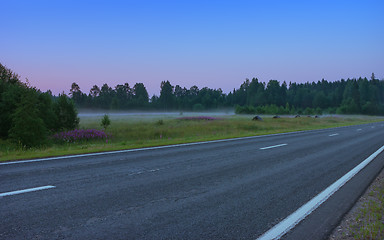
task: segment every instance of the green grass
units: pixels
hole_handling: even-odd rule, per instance
[[[381,181],[379,185],[373,190],[369,193],[370,200],[364,203],[362,207],[358,211],[357,215],[354,220],[354,222],[349,225],[349,230],[352,236],[356,239],[384,239],[384,225],[383,221],[384,207],[384,181]]]
[[[273,119],[270,117],[263,117],[265,121],[251,121],[252,116],[225,116],[219,120],[209,121],[185,120],[177,119],[178,115],[149,118],[115,117],[111,117],[111,124],[107,130],[114,137],[108,143],[102,142],[96,142],[65,144],[53,144],[44,148],[26,149],[21,150],[7,142],[0,139],[0,161],[35,158],[96,152],[119,150],[184,143],[250,136],[270,134],[287,132],[320,129],[334,127],[353,125],[373,122],[382,121],[382,118],[369,117],[335,117],[309,118],[305,117],[297,118],[291,118],[285,117],[278,119]],[[86,117],[80,120],[80,128],[92,128],[101,129],[100,123],[101,117],[98,118]]]

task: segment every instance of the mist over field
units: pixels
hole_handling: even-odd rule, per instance
[[[151,111],[111,111],[95,110],[91,110],[81,109],[78,113],[79,119],[97,118],[101,118],[106,114],[112,119],[151,119],[170,118],[174,118],[194,116],[231,116],[235,115],[234,109],[222,110],[213,111],[199,112],[191,112],[175,111],[171,112]]]
[[[173,119],[187,117],[207,116],[216,117],[229,117],[246,118],[250,119],[257,114],[241,114],[239,115],[235,113],[233,109],[212,111],[197,112],[179,111],[168,112],[154,111],[116,111],[94,110],[81,109],[78,113],[78,117],[82,120],[97,120],[101,119],[104,115],[108,115],[112,120],[126,120],[131,121],[133,120],[138,121],[164,119]],[[327,118],[331,117],[336,118],[353,118],[368,119],[373,117],[362,115],[354,115],[332,114],[323,114],[318,117]],[[295,114],[286,114],[280,116],[283,118],[294,118],[300,116]],[[272,114],[258,114],[260,117],[270,118],[276,115]],[[301,117],[313,117],[316,115],[300,115]],[[384,118],[384,116],[375,116],[375,118]]]

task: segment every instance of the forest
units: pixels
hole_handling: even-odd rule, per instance
[[[55,140],[54,135],[61,132],[62,140],[68,140],[66,136],[73,134],[95,137],[107,138],[106,133],[94,132],[87,133],[76,130],[79,126],[78,109],[157,111],[161,112],[172,111],[207,111],[219,109],[223,110],[234,109],[237,114],[321,114],[326,113],[384,115],[384,81],[377,79],[373,73],[369,80],[365,78],[351,79],[329,82],[325,80],[309,83],[288,83],[271,80],[267,83],[259,82],[257,78],[247,79],[240,86],[227,94],[220,89],[211,89],[206,87],[199,89],[196,85],[188,89],[178,85],[174,86],[168,81],[160,82],[160,96],[153,95],[150,99],[144,83],[135,83],[132,88],[128,83],[118,85],[113,88],[105,84],[100,88],[96,84],[91,88],[88,94],[82,92],[78,84],[74,83],[71,86],[69,96],[63,93],[55,97],[50,91],[44,92],[21,81],[16,73],[0,64],[0,138],[22,148],[36,147],[44,145]],[[78,132],[67,132],[74,130]]]
[[[160,82],[160,96],[155,95],[150,98],[143,83],[137,83],[132,87],[127,83],[118,85],[113,88],[104,83],[101,88],[94,84],[88,94],[82,92],[77,82],[72,84],[70,90],[70,95],[77,107],[89,109],[136,110],[179,111],[200,111],[229,108],[234,108],[236,113],[255,114],[320,114],[324,113],[380,115],[384,115],[384,81],[377,79],[373,73],[370,79],[365,78],[351,79],[329,82],[323,79],[317,82],[308,83],[288,83],[271,80],[267,83],[261,82],[256,78],[246,79],[239,88],[232,91],[227,94],[220,89],[211,89],[206,87],[199,89],[196,85],[188,89],[178,85],[174,86],[168,81]]]

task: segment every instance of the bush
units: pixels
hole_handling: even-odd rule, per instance
[[[101,121],[101,125],[104,129],[106,132],[107,127],[109,126],[111,122],[109,116],[106,114],[105,114]]]
[[[44,121],[40,118],[38,114],[39,112],[37,108],[38,96],[37,92],[33,89],[24,89],[23,94],[21,100],[12,116],[12,126],[9,131],[9,136],[12,141],[16,143],[20,146],[24,148],[34,147],[42,145],[46,143],[47,137],[47,130],[45,126]]]
[[[313,115],[314,113],[313,109],[312,108],[308,108],[308,106],[304,111],[304,115]]]
[[[336,114],[337,108],[331,107],[327,109],[327,113],[332,114]]]
[[[280,106],[278,112],[278,114],[283,114],[281,115],[288,114],[290,113],[289,107],[287,108],[286,108],[282,106]]]
[[[52,96],[51,93],[47,92],[45,93],[41,93],[38,98],[39,99],[38,108],[39,112],[38,114],[39,116],[43,121],[47,129],[52,133],[57,131],[58,130],[57,125],[58,120],[53,108]]]
[[[362,113],[365,114],[372,115],[377,114],[379,113],[378,108],[378,106],[368,101],[368,102],[365,103],[362,107]]]
[[[257,106],[256,108],[256,112],[259,114],[265,114],[265,110],[264,107],[260,106]]]
[[[164,121],[161,119],[157,121],[156,124],[157,125],[162,126],[160,125],[164,125]]]
[[[242,106],[244,107],[237,105],[235,108],[235,113],[238,114],[254,114],[256,113],[256,109],[252,106]]]
[[[9,134],[9,130],[11,129],[12,125],[12,116],[20,103],[23,94],[25,87],[24,89],[21,85],[15,84],[14,85],[10,85],[6,86],[6,91],[1,93],[0,106],[0,137],[7,138]]]
[[[193,111],[199,112],[197,111],[203,111],[204,110],[204,106],[202,104],[198,103],[199,104],[194,104],[193,107]]]
[[[355,114],[359,113],[359,107],[356,103],[354,99],[350,98],[349,98],[345,100],[344,99],[341,105],[337,110],[337,113],[340,114]]]
[[[65,94],[61,94],[58,99],[56,103],[54,105],[54,111],[56,115],[57,119],[57,124],[56,128],[62,130],[72,130],[78,127],[79,123],[79,119],[77,116],[77,111],[74,104],[72,100],[68,98]]]

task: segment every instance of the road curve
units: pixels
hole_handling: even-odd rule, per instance
[[[0,164],[0,239],[255,239],[295,211],[348,172],[384,145],[384,123],[376,123],[363,125],[232,140],[116,153],[65,158],[53,158],[48,160],[5,164]],[[379,154],[373,161],[320,207],[283,238],[289,239],[324,239],[384,165],[384,154]]]

